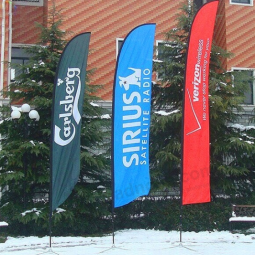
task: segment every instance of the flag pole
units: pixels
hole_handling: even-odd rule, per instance
[[[50,246],[51,248],[53,211],[66,200],[71,193],[79,178],[80,172],[80,141],[83,100],[85,89],[86,68],[89,48],[90,32],[84,32],[73,37],[66,45],[61,54],[57,68],[54,83],[51,127],[50,150],[50,173],[49,208],[49,226]],[[74,126],[66,138],[64,134],[63,135],[66,124],[62,117],[68,115],[68,122]],[[66,99],[71,96],[73,99],[69,101]],[[69,86],[73,86],[71,90],[69,90]]]
[[[55,132],[51,132],[50,141],[50,176],[49,195],[49,246],[51,251],[52,243],[52,211],[53,205],[52,201],[53,197],[52,195],[53,189],[53,182],[52,184],[53,176],[53,162],[52,157],[53,145],[54,137],[53,139],[54,133]],[[51,123],[51,131],[53,130],[53,126],[55,109],[55,105],[53,104],[52,108]],[[53,100],[55,97],[55,93],[56,89],[54,85],[53,91]],[[55,76],[54,84],[56,83],[56,78]]]
[[[115,96],[113,91],[113,98],[112,105],[113,103],[112,110],[112,120],[111,137],[111,179],[112,197],[112,202],[111,206],[112,206],[111,210],[112,222],[112,247],[115,247],[115,230],[114,213],[114,201],[115,197],[114,192],[114,104]],[[116,77],[116,73],[115,71],[114,84],[115,84]]]
[[[149,193],[150,185],[146,184],[150,183],[149,168],[149,157],[146,156],[142,159],[140,147],[143,146],[144,155],[149,155],[149,133],[151,98],[151,82],[152,66],[153,46],[156,24],[149,23],[138,26],[129,32],[124,41],[120,49],[117,59],[114,78],[112,108],[111,153],[111,160],[112,166],[111,170],[112,184],[112,216],[113,238],[113,247],[115,242],[114,217],[114,208],[122,206],[132,201],[138,197]],[[116,195],[123,190],[128,189],[130,185],[142,185],[144,189],[138,189],[130,195],[126,195],[122,196]],[[139,131],[132,131],[139,126]],[[140,142],[144,138],[144,145]],[[131,146],[133,142],[137,145]],[[145,125],[147,128],[140,128]]]
[[[53,181],[52,183],[53,177],[53,162],[52,158],[53,142],[54,138],[53,137],[54,133],[52,131],[50,139],[50,152],[51,150],[50,157],[50,179],[49,196],[49,246],[51,251],[52,245],[52,219],[53,209],[52,211],[53,205],[53,194],[52,196],[53,188]],[[54,112],[55,112],[54,109],[55,108],[54,104],[53,104],[51,120],[51,130],[53,130]],[[54,85],[53,98],[55,97],[55,87]],[[55,77],[55,81],[56,83],[56,79]]]
[[[54,101],[56,93],[56,88],[55,84],[57,83],[57,77],[56,75],[54,79],[53,98],[53,102],[51,116],[51,126],[50,145],[50,176],[49,195],[49,246],[51,251],[52,243],[52,225],[53,207],[53,150],[54,134],[53,129],[54,131],[54,126],[55,110],[55,106]],[[59,64],[60,66],[59,62],[57,68],[56,73],[60,72],[59,71]],[[60,59],[61,61],[62,56],[62,54]]]
[[[180,229],[180,245],[182,242],[182,215],[183,217],[182,213],[183,209],[182,203],[182,199],[180,205],[180,219],[179,217],[180,223],[179,221],[180,227],[179,226]]]
[[[114,144],[113,140],[114,126],[114,110],[112,109],[112,126],[111,143],[111,179],[112,197],[111,211],[112,223],[112,247],[115,247],[115,230],[114,213],[114,179],[114,147],[113,149]],[[114,94],[113,96],[113,103],[114,105]],[[111,107],[113,108],[115,106]]]
[[[184,131],[184,117],[185,99],[185,89],[186,79],[186,75],[185,75],[183,87],[183,93],[182,110],[182,124],[181,141],[181,161],[180,178],[180,212],[179,219],[180,237],[180,243],[182,243],[182,239],[183,215],[183,206],[182,202],[183,194],[183,157]],[[187,58],[186,56],[185,72],[186,72],[187,62]]]
[[[114,214],[114,210],[113,201],[112,204],[112,247],[115,247],[115,229]]]
[[[120,50],[119,48],[119,53],[117,59],[117,63],[115,68],[114,79],[113,87],[112,100],[112,110],[111,137],[111,180],[112,198],[112,202],[111,206],[112,206],[111,210],[112,222],[112,247],[115,247],[115,227],[114,216],[115,200],[115,196],[114,173],[114,128],[115,110],[115,88],[117,72],[117,68],[119,61],[119,56],[123,45],[122,43]]]
[[[210,185],[207,178],[209,178],[210,173],[209,164],[210,166],[209,151],[209,106],[205,103],[201,103],[207,95],[209,81],[208,80],[211,45],[215,20],[219,1],[217,0],[213,0],[203,5],[198,11],[193,19],[190,29],[186,53],[185,74],[183,89],[182,120],[181,155],[180,200],[180,242],[182,242],[182,237],[183,205],[194,203],[204,203],[210,201]],[[195,150],[201,152],[202,157],[205,157],[205,160],[198,164],[198,162],[194,160],[187,160],[187,158],[194,158],[194,153],[195,149],[190,150],[189,146],[193,145],[194,138],[197,142],[202,136],[204,141],[198,145]],[[197,84],[203,84],[203,94],[198,92],[198,97],[190,98],[190,92],[188,91],[195,88],[195,79],[197,79],[196,75],[203,77],[202,79],[198,78]],[[190,120],[187,116],[191,112],[194,114],[199,128],[195,127],[190,131],[187,124]],[[191,183],[192,170],[198,168],[205,169],[203,173],[200,177],[199,182],[193,180]],[[201,181],[205,182],[203,189],[199,191],[203,196],[197,198],[198,192],[194,192],[196,185],[200,185]],[[208,28],[205,34],[204,27]],[[195,105],[195,101],[200,103]],[[196,93],[193,89],[193,95]],[[197,48],[193,46],[197,44]],[[201,133],[196,133],[198,131]],[[187,151],[189,155],[187,156]],[[187,194],[189,195],[187,199]]]
[[[180,245],[182,242],[182,236],[183,220],[183,210],[182,199],[183,191],[182,193],[183,187],[183,162],[182,164],[183,160],[183,152],[182,150],[181,157],[181,167],[180,184],[180,210],[179,221],[180,237]],[[183,137],[182,139],[182,148],[183,146]],[[183,131],[182,133],[182,138],[183,136]]]
[[[50,201],[49,212],[49,246],[51,250],[52,244],[52,172],[51,170],[50,186],[50,190],[49,197]]]

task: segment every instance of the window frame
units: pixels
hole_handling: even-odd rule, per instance
[[[159,56],[160,52],[159,54],[159,45],[162,44],[162,45],[167,44],[165,45],[171,44],[172,49],[176,43],[172,41],[158,40],[156,40],[156,59],[154,59],[154,63],[156,61],[161,62],[159,61],[164,61],[160,59]],[[156,80],[158,81],[162,81],[163,79],[161,78],[159,73],[157,71],[156,73]]]
[[[25,1],[27,0],[16,1],[18,0],[13,0],[13,4],[17,5],[28,6],[44,6],[44,0],[37,0],[40,2],[29,2],[29,0]]]
[[[243,106],[254,106],[255,104],[255,68],[250,68],[236,67],[232,67],[231,69],[232,73],[234,71],[240,71],[244,70],[243,71],[247,70],[248,71],[252,71],[253,73],[252,75],[254,79],[253,81],[252,88],[253,92],[252,90],[252,102],[251,104],[245,103],[240,104]]]
[[[250,3],[236,3],[232,1],[234,0],[229,0],[230,5],[234,5],[247,6],[253,6],[253,0],[250,0]]]
[[[156,61],[161,61],[159,58],[159,44],[162,44],[167,43],[163,40],[156,40]],[[156,80],[159,81],[163,79],[161,78],[160,77],[160,76],[158,72],[156,72]]]
[[[24,49],[24,48],[32,46],[30,43],[30,45],[26,44],[14,44],[16,43],[12,44],[12,48],[11,53],[12,51],[11,58],[11,65],[14,61],[12,60],[22,60],[24,65],[25,61],[29,61],[29,57],[28,55],[26,56],[17,56],[13,55],[13,48]],[[16,75],[16,71],[12,71],[17,69],[13,68],[10,65],[10,81],[8,82],[14,82],[15,80]],[[15,77],[13,79],[13,72]]]
[[[196,6],[198,9],[202,7],[203,5],[207,3],[207,0],[202,0],[202,3],[198,5],[196,3]],[[194,0],[194,2],[195,2],[195,1]]]
[[[121,41],[123,45],[124,39],[125,38],[116,38],[116,58],[117,60],[120,49],[119,44]]]

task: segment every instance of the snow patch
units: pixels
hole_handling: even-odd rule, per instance
[[[181,110],[176,110],[169,112],[167,112],[162,110],[160,111],[156,111],[155,113],[159,115],[166,116],[177,113]]]

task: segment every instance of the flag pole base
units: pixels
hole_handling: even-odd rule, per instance
[[[59,253],[55,252],[54,252],[52,248],[50,248],[46,251],[41,253],[36,254],[38,255],[43,254],[55,254],[59,255]]]
[[[184,246],[182,242],[178,242],[180,243],[178,245],[167,248],[164,249],[168,249],[179,248],[184,248],[190,250],[194,252],[195,252],[197,251],[186,246]]]
[[[112,247],[109,248],[98,253],[103,253],[113,249],[115,249],[128,250],[123,248],[117,247],[113,244]]]

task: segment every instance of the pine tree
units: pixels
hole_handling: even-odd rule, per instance
[[[64,38],[67,34],[60,29],[62,21],[60,14],[54,9],[50,15],[49,24],[45,27],[38,24],[41,34],[38,44],[25,49],[31,56],[28,63],[19,66],[21,73],[10,86],[7,94],[10,99],[10,105],[2,106],[1,111],[2,121],[0,125],[1,141],[2,150],[0,152],[0,185],[4,190],[1,200],[1,215],[12,227],[12,233],[22,234],[30,234],[32,230],[36,234],[46,233],[48,227],[49,205],[48,199],[50,176],[50,136],[52,100],[54,81],[57,65],[66,42]],[[81,146],[81,169],[79,181],[71,195],[61,207],[63,208],[53,215],[53,233],[60,233],[64,235],[64,231],[89,232],[97,231],[98,226],[96,229],[83,227],[93,221],[99,224],[98,220],[108,208],[104,198],[109,196],[109,166],[108,141],[106,137],[109,131],[110,119],[101,117],[107,112],[92,102],[98,99],[94,96],[97,86],[89,86],[89,77],[93,74],[93,70],[87,71],[86,92],[84,103],[84,115],[82,121]],[[10,115],[11,105],[17,105],[23,103],[28,103],[40,113],[40,120],[36,122],[30,122],[24,113],[18,121],[11,120]],[[103,207],[97,210],[98,207]]]
[[[254,186],[254,162],[251,161],[255,154],[254,140],[254,129],[236,125],[240,119],[241,105],[244,99],[244,93],[247,89],[249,78],[245,72],[239,73],[227,72],[222,65],[222,60],[232,55],[213,43],[211,55],[209,81],[210,126],[210,139],[211,181],[212,195],[219,191],[234,196],[238,194],[243,196],[252,193]],[[182,6],[182,13],[178,18],[178,26],[166,33],[166,38],[163,44],[158,47],[158,60],[155,61],[154,68],[158,75],[158,81],[153,88],[153,111],[150,138],[151,151],[150,155],[151,169],[154,190],[175,187],[179,187],[180,176],[181,150],[182,108],[184,76],[188,36],[195,11],[195,7],[189,6]]]

